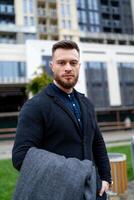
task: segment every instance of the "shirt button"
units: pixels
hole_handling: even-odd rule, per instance
[[[67,96],[70,98],[70,95]]]
[[[75,104],[72,105],[75,106]]]
[[[80,119],[77,120],[80,122]]]

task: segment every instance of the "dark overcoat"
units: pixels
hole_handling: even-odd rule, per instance
[[[13,149],[12,156],[13,164],[15,168],[20,169],[26,153],[30,147],[36,147],[42,149],[61,155],[63,155],[68,158],[73,157],[77,158],[81,160],[87,159],[93,161],[98,169],[99,175],[102,180],[110,181],[111,177],[110,172],[110,167],[106,149],[102,135],[97,125],[95,114],[93,106],[89,100],[82,94],[74,91],[78,99],[80,105],[82,117],[82,131],[78,124],[77,120],[69,108],[66,107],[61,99],[57,95],[57,94],[50,84],[48,87],[32,98],[25,103],[20,113],[18,123],[16,136],[15,143]]]

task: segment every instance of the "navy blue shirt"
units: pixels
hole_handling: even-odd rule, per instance
[[[80,127],[82,128],[81,113],[80,106],[78,101],[76,97],[74,92],[68,94],[62,90],[57,86],[55,84],[51,84],[51,85],[56,92],[58,97],[60,97],[60,98],[68,108],[69,108],[76,118]]]

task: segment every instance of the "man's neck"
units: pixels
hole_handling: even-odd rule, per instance
[[[66,93],[69,94],[73,92],[73,88],[69,89],[64,88],[60,85],[54,80],[53,83],[59,88]]]

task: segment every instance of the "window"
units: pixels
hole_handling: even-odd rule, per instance
[[[71,15],[70,8],[70,4],[67,4],[66,7],[66,12],[67,16],[70,16]]]
[[[85,32],[87,32],[87,25],[85,24],[81,24],[79,25],[80,31]]]
[[[63,18],[65,15],[65,9],[64,4],[61,4],[61,14]]]
[[[86,15],[86,11],[82,10],[79,10],[78,14],[79,22],[82,23],[86,23],[87,21]]]
[[[67,29],[71,29],[71,22],[72,21],[68,20],[66,22],[66,27]]]
[[[65,28],[66,27],[65,22],[65,20],[62,20],[62,28]]]
[[[23,12],[26,13],[27,13],[27,0],[23,0]]]
[[[61,11],[62,17],[66,17],[64,16],[70,17],[71,14],[70,9],[70,4],[61,4]]]
[[[14,9],[12,5],[7,5],[7,13],[13,13]]]
[[[28,26],[28,17],[26,15],[24,18],[24,25],[27,26]]]
[[[88,8],[91,9],[92,9],[93,5],[92,7],[92,0],[88,0]]]
[[[100,27],[98,26],[92,26],[91,24],[90,29],[90,31],[93,32],[100,32]]]
[[[71,21],[69,20],[62,20],[62,28],[69,29],[71,29]]]
[[[26,66],[25,62],[21,62],[9,61],[11,62],[5,61],[7,62],[3,61],[0,61],[0,77],[1,79],[6,78],[13,78],[22,77],[26,77]]]
[[[77,6],[83,9],[86,8],[85,0],[77,0]]]
[[[118,69],[120,85],[121,90],[121,94],[122,104],[126,106],[130,106],[133,105],[134,101],[134,63],[118,63]]]
[[[30,13],[33,13],[33,0],[29,0],[29,9]]]
[[[105,107],[109,106],[109,94],[108,85],[107,76],[106,67],[106,63],[98,62],[86,62],[85,65],[85,72],[86,76],[87,90],[88,96],[94,103],[96,107]]]
[[[34,17],[30,17],[30,25],[33,26],[35,25],[34,21]]]
[[[100,25],[98,24],[100,24],[99,13],[97,12],[89,12],[89,16],[90,24]]]
[[[0,6],[0,11],[2,12],[6,12],[6,5],[2,4]]]
[[[24,36],[25,41],[29,39],[36,39],[36,34],[29,33],[25,33]]]
[[[88,8],[91,10],[98,10],[98,0],[88,0]]]

